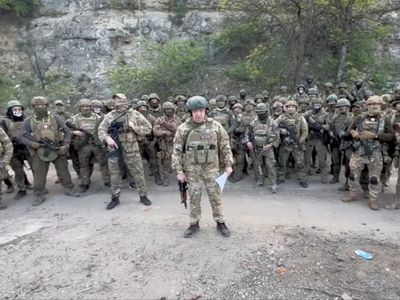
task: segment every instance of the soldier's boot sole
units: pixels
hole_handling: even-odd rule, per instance
[[[379,203],[378,199],[371,200],[371,198],[368,202],[368,205],[371,210],[379,210]]]
[[[354,194],[350,193],[349,195],[343,197],[342,200],[342,201],[346,203],[353,202],[358,200],[358,194]]]
[[[16,195],[14,196],[14,200],[19,200],[27,195],[27,192],[25,191],[18,191]]]

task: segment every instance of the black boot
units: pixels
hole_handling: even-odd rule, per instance
[[[147,198],[147,196],[140,196],[140,202],[145,205],[147,206],[151,205],[151,203],[150,199]]]
[[[25,191],[18,191],[16,195],[14,196],[14,200],[18,200],[22,198],[27,195],[27,192]]]
[[[7,186],[6,193],[13,193],[14,191],[13,183],[12,182],[9,177],[5,179],[4,178],[4,182]]]
[[[223,223],[217,222],[217,229],[224,237],[228,237],[230,236],[230,232],[225,223]]]
[[[194,234],[195,233],[200,229],[199,224],[200,223],[194,223],[196,224],[192,224],[185,230],[184,235],[185,238],[189,238],[193,236]]]
[[[119,195],[113,195],[110,202],[108,204],[106,208],[108,210],[110,210],[114,208],[118,205],[120,204],[119,197]]]
[[[308,188],[308,184],[307,181],[303,180],[299,182],[301,187],[306,188]]]
[[[83,193],[87,191],[89,189],[89,185],[79,185],[79,191],[78,189],[79,193]]]

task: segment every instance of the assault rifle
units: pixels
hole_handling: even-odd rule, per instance
[[[49,151],[53,151],[55,152],[59,150],[60,148],[60,147],[56,145],[53,141],[46,137],[38,141],[31,136],[30,134],[26,133],[24,135],[25,138],[32,142],[36,142],[40,144],[40,146],[45,148]]]
[[[373,151],[373,150],[369,142],[365,140],[360,140],[359,142],[361,146],[363,146],[365,153],[368,159],[372,159],[371,158]],[[362,120],[356,123],[356,128],[360,133],[365,130],[364,129],[362,125]]]
[[[75,131],[80,131],[84,133],[85,133],[85,135],[84,144],[88,144],[89,140],[90,139],[94,139],[92,140],[96,141],[96,136],[87,130],[82,128],[80,128],[76,126],[72,123],[68,121],[64,124],[66,124],[66,126]]]
[[[280,124],[279,127],[286,130],[287,132],[287,134],[285,135],[281,134],[282,143],[285,145],[296,144],[300,147],[302,147],[302,146],[298,138],[297,137],[297,130],[295,125],[290,125]]]
[[[179,190],[181,199],[181,204],[184,204],[185,209],[187,209],[187,182],[182,182],[178,181]]]

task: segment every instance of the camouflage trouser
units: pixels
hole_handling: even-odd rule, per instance
[[[398,168],[398,173],[396,185],[396,190],[395,199],[396,201],[400,201],[400,168]]]
[[[241,146],[237,147],[237,151],[234,154],[235,163],[233,167],[234,171],[234,173],[233,175],[235,179],[240,180],[243,178],[243,171],[245,167],[246,161],[247,148],[243,145],[239,145]]]
[[[268,175],[268,179],[269,179],[271,185],[276,183],[277,172],[276,169],[276,162],[273,150],[271,149],[272,150],[262,153],[262,152],[255,154],[254,153],[253,160],[256,183],[264,183],[264,169]]]
[[[171,167],[171,160],[173,149],[171,148],[156,153],[158,166],[157,173],[160,177],[163,182],[168,180],[169,175]]]
[[[139,142],[139,146],[142,158],[146,159],[148,161],[148,165],[150,173],[150,175],[158,174],[157,170],[158,170],[156,154],[155,147],[154,143],[148,141],[146,137],[145,139]]]
[[[73,143],[71,143],[69,149],[69,158],[71,159],[73,168],[77,175],[80,177],[80,168],[79,157],[78,155],[79,151],[74,147]]]
[[[224,215],[223,217],[221,198],[220,188],[215,180],[219,175],[219,165],[202,167],[197,165],[195,166],[191,165],[188,170],[184,171],[187,177],[189,193],[190,197],[190,224],[194,224],[200,221],[201,215],[201,200],[203,184],[205,185],[206,189],[212,209],[213,213],[213,217],[215,221],[220,222],[225,222]]]
[[[380,149],[373,151],[370,160],[366,155],[360,156],[357,152],[353,153],[350,162],[350,166],[351,172],[349,178],[349,184],[350,192],[355,194],[359,192],[360,186],[360,179],[361,173],[366,166],[368,167],[369,177],[369,182],[368,187],[369,189],[370,199],[378,199],[381,187],[380,177],[383,165],[382,156]]]
[[[133,177],[140,196],[147,196],[147,191],[146,184],[143,167],[142,159],[139,150],[132,150],[127,147],[124,147],[123,154],[123,159],[125,163],[128,170]],[[108,164],[111,181],[111,195],[119,196],[122,185],[121,172],[119,163],[119,159],[117,156],[113,156],[108,159]]]
[[[340,145],[331,145],[331,157],[333,169],[333,175],[337,177],[339,177],[342,165],[342,161],[346,162],[346,157],[344,157],[343,153],[340,148]],[[345,176],[346,178],[349,176]]]
[[[278,179],[284,180],[286,176],[286,169],[288,158],[291,153],[295,161],[295,167],[297,171],[297,176],[298,180],[302,181],[306,181],[306,175],[304,163],[304,150],[297,145],[280,145],[279,149],[278,160]]]
[[[100,169],[104,182],[110,182],[110,177],[108,171],[108,167],[107,162],[105,159],[105,153],[103,149],[91,144],[89,144],[82,147],[78,153],[80,166],[80,171],[81,185],[89,185],[90,181],[91,171],[93,169],[91,166],[91,158],[93,154],[100,165]]]
[[[306,144],[306,150],[304,155],[305,167],[305,171],[307,175],[312,162],[312,155],[314,148],[315,148],[317,155],[319,168],[320,168],[322,177],[327,177],[328,175],[329,169],[327,161],[327,156],[328,152],[327,148],[320,139],[311,139],[313,140],[308,140]]]
[[[24,170],[24,162],[20,159],[24,159],[24,157],[21,158],[15,154],[14,153],[10,162],[10,165],[15,174],[15,181],[17,185],[18,190],[21,191],[26,191],[26,174]],[[27,159],[30,166],[32,165],[32,160],[29,154],[26,154],[25,157]]]
[[[41,160],[37,155],[33,155],[32,160],[32,169],[34,181],[34,194],[38,196],[45,194],[46,189],[45,188],[46,181],[50,162],[46,162]],[[56,169],[58,178],[59,178],[61,183],[65,189],[70,189],[74,187],[74,185],[71,180],[71,176],[68,169],[68,162],[65,156],[58,156],[57,159],[52,162]]]

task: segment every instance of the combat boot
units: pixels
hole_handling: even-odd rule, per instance
[[[169,184],[169,179],[167,178],[162,180],[162,185],[164,186],[168,186]]]
[[[324,175],[323,177],[322,175],[321,182],[321,183],[326,184],[328,183],[328,177]]]
[[[7,186],[6,193],[9,194],[14,192],[14,188],[12,183],[10,181],[8,185],[7,183]]]
[[[379,210],[379,202],[377,198],[373,199],[369,199],[368,201],[368,205],[371,210]]]
[[[223,223],[217,222],[217,230],[223,235],[221,236],[228,237],[230,236],[230,232],[225,223],[221,222]]]
[[[108,204],[106,208],[108,210],[110,210],[114,208],[118,205],[120,204],[119,197],[119,195],[112,195],[111,201]]]
[[[38,206],[42,204],[42,203],[46,201],[46,199],[43,195],[40,195],[36,196],[36,197],[32,203],[33,206]]]
[[[129,189],[133,190],[137,190],[137,188],[135,182],[131,182],[129,185]]]
[[[271,187],[271,191],[274,195],[277,191],[277,184],[275,183],[274,184],[273,183]]]
[[[150,206],[151,204],[151,200],[147,198],[149,197],[145,196],[140,196],[140,203],[145,204],[143,205]]]
[[[369,190],[363,190],[363,195],[364,199],[370,199],[370,197]]]
[[[79,193],[83,193],[87,191],[89,189],[89,185],[79,185]]]
[[[277,183],[278,185],[284,183],[285,181],[286,180],[282,178],[278,178]]]
[[[25,191],[18,191],[16,195],[14,196],[14,200],[19,200],[27,195],[27,192]]]
[[[308,184],[307,181],[303,180],[302,180],[299,182],[301,187],[306,188],[308,188]]]
[[[333,177],[329,182],[330,184],[334,184],[339,182],[339,175],[334,175]]]
[[[185,230],[184,235],[185,238],[189,238],[193,236],[198,230],[199,232],[200,226],[199,228],[199,224],[198,222],[194,224],[192,224]]]
[[[111,183],[108,181],[107,180],[104,184],[104,186],[109,187],[111,187]]]
[[[66,189],[66,190],[64,194],[68,196],[76,197],[80,197],[80,193],[74,188],[70,188]]]
[[[350,192],[348,195],[343,197],[342,200],[344,202],[350,202],[357,201],[358,199],[358,195],[359,194],[355,193]]]
[[[385,205],[385,209],[390,210],[396,209],[400,209],[400,199],[395,199],[393,203]]]
[[[344,185],[338,188],[339,191],[349,191],[349,186],[346,182]]]
[[[7,208],[7,204],[6,206],[2,201],[1,199],[0,201],[0,210],[3,210]]]

